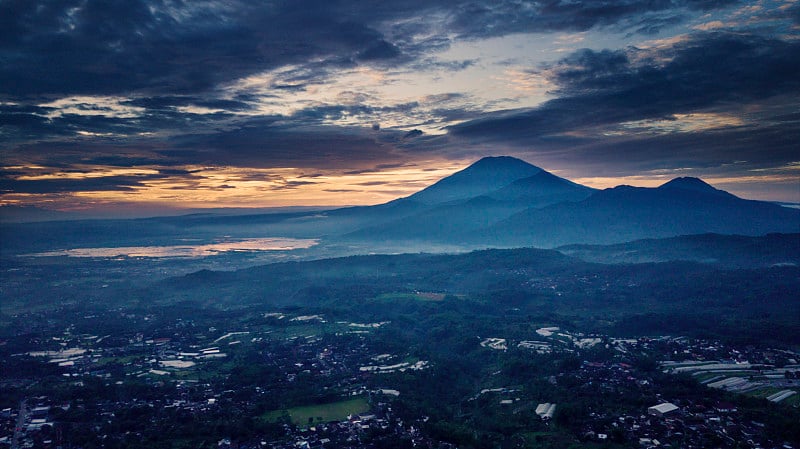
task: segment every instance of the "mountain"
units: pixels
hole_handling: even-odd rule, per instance
[[[735,196],[727,192],[715,188],[698,178],[692,177],[678,177],[658,187],[661,190],[686,191],[691,191],[708,194],[713,194],[728,197],[735,197]]]
[[[480,196],[468,200],[455,203],[446,204],[423,210],[417,213],[380,224],[365,227],[347,235],[347,238],[359,240],[413,240],[422,241],[431,240],[452,243],[464,243],[467,234],[492,225],[505,218],[525,209],[525,205],[512,202],[499,201],[486,196]]]
[[[746,200],[716,189],[696,178],[679,178],[656,188],[643,188],[621,186],[596,192],[581,202],[557,204],[540,209],[529,208],[477,233],[473,239],[505,245],[529,245],[548,247],[574,243],[605,244],[618,243],[647,238],[657,238],[706,233],[760,235],[772,232],[797,232],[800,227],[800,211],[765,202]]]
[[[531,207],[541,207],[566,201],[579,201],[589,196],[595,190],[571,182],[517,159],[509,157],[483,158],[466,169],[440,181],[432,186],[405,199],[419,205],[427,205],[417,212],[366,227],[348,235],[348,237],[360,239],[435,240],[451,243],[464,243],[470,232],[490,226],[516,213]],[[471,194],[481,192],[475,196],[459,199],[463,195]],[[530,171],[536,174],[526,176]]]
[[[345,240],[409,241],[461,245],[473,248],[491,246],[511,247],[518,246],[552,247],[569,244],[610,244],[642,239],[709,233],[749,235],[761,235],[772,232],[794,233],[800,231],[800,211],[765,202],[745,200],[712,186],[697,178],[685,177],[674,179],[656,188],[621,186],[600,191],[577,184],[519,160],[509,157],[486,158],[414,195],[386,205],[365,208],[364,213],[372,214],[377,219],[364,221],[366,225],[344,235]],[[404,215],[375,214],[380,208],[391,207],[396,208],[405,203]]]
[[[433,185],[409,197],[410,200],[429,205],[440,204],[461,200],[465,200],[486,194],[505,187],[517,180],[533,176],[543,170],[519,159],[507,156],[499,157],[485,157],[474,163],[465,169],[455,173],[439,181]]]

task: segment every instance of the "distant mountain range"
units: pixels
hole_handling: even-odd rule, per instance
[[[9,240],[4,249],[9,253],[67,247],[174,244],[188,238],[250,238],[260,236],[320,239],[325,256],[381,252],[456,251],[493,247],[529,247],[552,248],[573,244],[616,244],[637,240],[712,233],[727,235],[761,236],[770,233],[800,233],[800,210],[767,202],[746,200],[713,187],[698,178],[676,178],[656,188],[622,186],[599,190],[580,185],[513,157],[485,157],[470,166],[412,195],[379,205],[310,211],[297,210],[240,215],[223,213],[127,220],[95,220],[0,225],[0,231],[25,237]]]
[[[487,157],[411,196],[383,205],[366,208],[363,212],[388,211],[377,223],[366,221],[364,226],[345,235],[345,239],[356,240],[433,241],[441,243],[495,246],[526,246],[549,247],[575,243],[598,244],[620,243],[638,239],[709,233],[751,235],[761,235],[771,232],[800,232],[800,211],[765,202],[745,200],[713,187],[698,178],[676,178],[656,188],[641,188],[626,186],[597,190],[571,182],[518,159],[507,157]]]

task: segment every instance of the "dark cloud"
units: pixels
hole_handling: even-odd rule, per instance
[[[125,168],[130,168],[143,166],[150,167],[161,167],[165,170],[184,165],[182,161],[165,157],[157,152],[165,148],[164,143],[156,139],[130,139],[92,138],[49,141],[40,141],[21,144],[11,148],[3,150],[3,159],[0,168],[4,165],[35,165],[60,169],[69,169],[75,166],[107,166]]]
[[[150,175],[146,176],[117,176],[65,179],[47,179],[25,180],[10,179],[5,177],[0,178],[0,192],[4,193],[15,192],[13,193],[44,194],[66,192],[101,191],[124,191],[133,190],[133,186],[141,186],[143,181],[162,177],[158,175]]]
[[[466,95],[462,93],[452,92],[430,95],[423,98],[423,103],[433,104],[446,103],[451,101],[465,99]]]
[[[516,147],[535,160],[545,160],[556,166],[592,166],[591,172],[614,176],[638,173],[648,170],[682,167],[719,167],[732,161],[747,161],[748,170],[779,166],[797,159],[796,143],[800,137],[800,121],[793,112],[800,98],[800,80],[794,75],[800,72],[800,43],[747,35],[699,34],[668,49],[611,51],[581,50],[541,70],[556,87],[553,93],[558,97],[532,109],[496,113],[448,128],[451,136],[476,146],[490,144]],[[721,118],[719,123],[692,127],[692,113]],[[675,122],[676,129],[662,129]],[[724,116],[735,119],[725,123]]]
[[[417,165],[409,162],[404,162],[402,163],[389,163],[379,164],[375,166],[375,171],[379,171],[383,170],[401,168],[413,167]]]
[[[384,185],[388,183],[384,181],[366,181],[365,182],[361,182],[354,184],[356,185],[365,186],[369,186]]]
[[[661,134],[626,134],[600,138],[596,137],[552,139],[541,139],[528,151],[522,150],[520,155],[548,166],[565,168],[573,173],[584,173],[580,176],[623,176],[649,173],[653,171],[689,168],[709,173],[729,173],[740,177],[743,171],[751,176],[759,174],[749,170],[763,170],[782,166],[797,159],[796,143],[800,137],[800,123],[791,125],[761,126],[750,126]],[[741,160],[741,165],[732,163]]]
[[[471,59],[456,61],[443,61],[433,58],[424,58],[410,65],[410,69],[419,71],[428,70],[442,70],[454,72],[461,71],[473,66],[477,63],[477,59]]]
[[[786,9],[786,13],[789,18],[796,24],[800,24],[800,4],[795,3],[788,8]]]
[[[85,155],[80,158],[80,163],[88,165],[107,166],[126,168],[145,166],[163,166],[169,163],[162,158],[160,159],[150,157],[146,157],[138,155],[124,156],[116,154],[112,155]],[[190,174],[193,172],[181,169],[165,168],[160,168],[158,172],[168,175],[181,175]],[[105,151],[109,150],[106,146]]]
[[[277,120],[263,120],[257,117],[235,128],[212,133],[184,135],[173,138],[167,148],[153,150],[158,154],[168,159],[174,159],[190,165],[212,165],[265,168],[288,167],[332,170],[346,168],[372,167],[377,164],[394,163],[407,158],[410,154],[401,154],[392,145],[382,142],[380,134],[396,135],[400,132],[384,131],[376,133],[367,128],[343,129],[329,126],[323,127],[290,127]]]
[[[270,187],[274,190],[293,190],[303,186],[316,184],[315,182],[307,181],[300,181],[294,180],[292,181],[284,181],[281,185]]]
[[[400,56],[401,52],[396,46],[384,40],[381,40],[358,54],[357,59],[362,61],[366,61],[390,59]]]
[[[149,107],[144,112],[120,114],[104,106],[94,106],[86,104],[72,105],[78,111],[91,111],[87,114],[67,112],[51,114],[56,108],[44,108],[32,106],[8,107],[0,106],[0,135],[7,144],[20,144],[34,140],[38,141],[74,139],[83,139],[82,135],[106,139],[106,143],[111,144],[120,139],[134,139],[147,133],[168,132],[192,133],[195,128],[206,132],[210,126],[217,126],[238,116],[226,110],[250,108],[243,103],[234,101],[222,103],[223,100],[204,101],[179,97],[159,97],[120,103],[125,106]],[[193,113],[176,109],[183,105],[196,106],[220,110],[210,113]]]
[[[800,43],[751,35],[714,33],[697,35],[687,41],[655,55],[655,60],[647,59],[647,53],[633,51],[634,56],[645,56],[644,62],[630,62],[622,52],[595,52],[583,50],[562,61],[554,67],[553,79],[561,88],[556,92],[562,95],[607,93],[616,97],[625,105],[655,102],[666,108],[687,106],[691,107],[698,103],[704,104],[730,99],[746,100],[799,91],[800,79],[792,75],[800,68]],[[667,59],[666,63],[660,63],[658,59]]]
[[[525,2],[507,0],[482,4],[464,1],[389,0],[380,2],[309,0],[280,0],[266,4],[241,0],[174,2],[164,0],[52,1],[11,0],[0,4],[0,96],[11,98],[39,97],[45,95],[159,93],[165,95],[205,93],[219,84],[257,72],[286,65],[322,61],[328,67],[353,65],[354,61],[379,62],[400,58],[404,53],[415,59],[434,49],[440,49],[450,44],[446,33],[433,33],[425,20],[436,12],[447,18],[442,25],[466,38],[559,30],[585,30],[597,26],[615,25],[651,33],[683,16],[678,11],[705,10],[727,5],[733,1],[649,0],[625,0],[580,2],[557,0]],[[396,42],[378,30],[387,26]],[[405,25],[413,18],[420,19],[421,25]]]
[[[122,102],[123,105],[127,105],[145,108],[149,110],[170,110],[179,107],[196,106],[211,109],[218,109],[232,111],[243,111],[252,109],[252,103],[238,99],[234,100],[230,99],[212,99],[195,96],[153,96],[151,97],[142,97],[136,98]]]
[[[49,133],[51,130],[50,121],[45,117],[38,115],[26,113],[0,113],[0,136],[4,136],[6,142],[17,139],[23,139],[40,137],[44,133]]]
[[[466,37],[483,37],[498,36],[512,33],[558,31],[585,31],[595,27],[617,26],[621,29],[650,34],[660,31],[663,27],[672,25],[686,18],[685,11],[705,11],[737,3],[737,0],[605,0],[589,1],[547,0],[525,2],[506,0],[505,1],[467,4],[456,15],[452,25]]]
[[[626,28],[632,30],[627,34],[628,38],[635,34],[652,35],[656,34],[669,27],[683,22],[689,16],[682,14],[671,14],[658,15],[647,15],[639,19],[629,19]]]
[[[362,55],[362,59],[390,58],[392,45],[364,21],[357,22],[321,2],[304,2],[286,1],[265,5],[242,1],[221,2],[205,1],[178,3],[155,0],[122,0],[95,2],[68,0],[46,3],[22,0],[3,2],[0,6],[0,59],[0,94],[13,99],[48,94],[123,94],[131,92],[192,93],[206,91],[220,83],[273,67],[334,55],[347,59]]]
[[[623,51],[604,51],[580,50],[545,70],[549,79],[558,86],[554,93],[560,96],[534,109],[491,114],[484,118],[450,127],[451,133],[462,136],[513,139],[533,139],[594,126],[614,124],[634,120],[666,118],[673,114],[693,112],[728,102],[739,105],[773,96],[800,93],[800,79],[794,75],[800,72],[800,43],[748,35],[707,34],[697,36],[649,58],[647,53],[639,50]],[[631,55],[643,60],[634,61]]]

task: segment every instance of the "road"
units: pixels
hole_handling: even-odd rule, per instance
[[[11,449],[19,449],[19,441],[22,436],[24,427],[26,422],[28,413],[27,404],[27,400],[22,400],[20,403],[20,408],[17,423],[14,432],[13,438],[11,444]]]

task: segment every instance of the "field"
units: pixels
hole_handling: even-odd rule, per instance
[[[318,423],[346,420],[349,415],[364,413],[368,412],[370,407],[366,398],[362,396],[352,399],[331,403],[297,407],[291,408],[287,410],[278,410],[269,412],[262,416],[265,421],[273,422],[284,416],[288,416],[295,425],[302,426]]]
[[[410,300],[423,301],[431,301],[436,302],[443,301],[446,295],[442,293],[426,292],[406,293],[398,292],[393,293],[385,293],[376,297],[377,300],[384,301]]]

